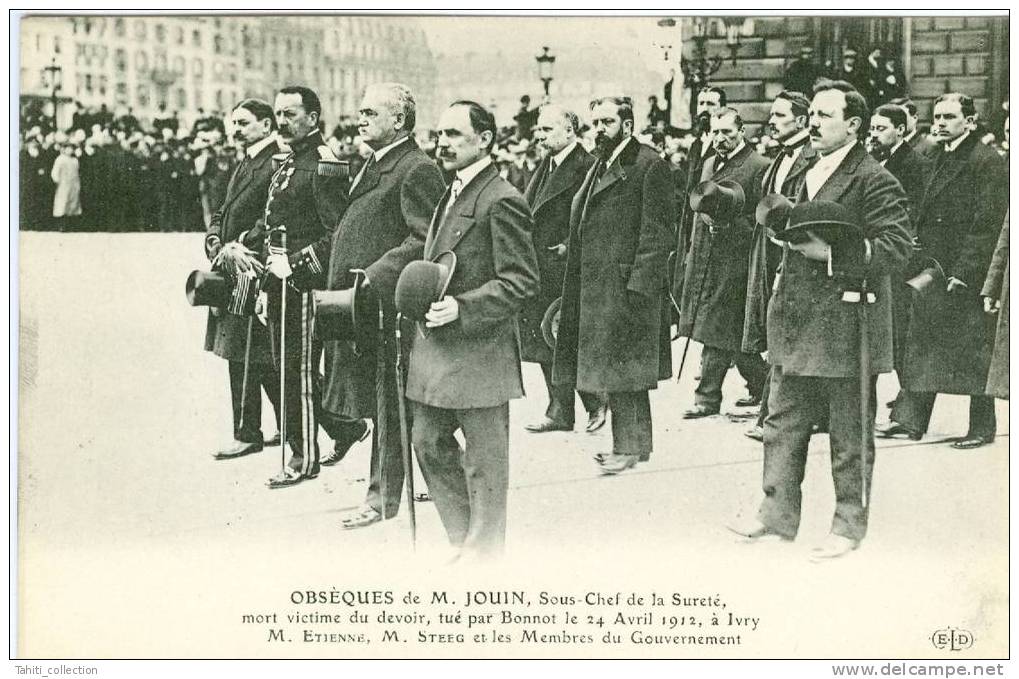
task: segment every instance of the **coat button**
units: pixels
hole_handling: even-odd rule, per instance
[[[454,232],[454,236],[455,236],[459,237],[461,235],[461,231],[458,230]]]

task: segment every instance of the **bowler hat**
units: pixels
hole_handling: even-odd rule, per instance
[[[562,297],[558,297],[552,301],[543,316],[540,326],[543,337],[546,343],[551,349],[555,349],[560,321],[562,300]]]
[[[773,236],[777,233],[785,229],[788,223],[793,204],[787,197],[780,193],[770,193],[761,198],[756,208],[755,214],[756,222],[765,228],[769,236]]]
[[[409,263],[403,270],[398,280],[395,292],[395,304],[397,311],[407,318],[418,321],[423,320],[431,305],[443,298],[456,269],[456,255],[451,251],[445,251],[436,256],[432,261],[420,260]]]
[[[727,222],[739,215],[742,211],[745,204],[746,197],[742,186],[733,180],[724,180],[716,182],[710,180],[701,183],[691,191],[689,199],[690,206],[694,211],[706,214],[716,221],[721,222]]]
[[[947,278],[943,268],[937,260],[932,258],[928,258],[923,263],[924,268],[920,273],[905,282],[914,292],[917,296],[925,296],[946,290],[947,284]]]
[[[830,201],[817,200],[798,203],[790,212],[788,227],[775,234],[774,238],[792,243],[800,243],[808,241],[811,233],[827,243],[831,244],[837,241],[848,240],[862,240],[863,233],[854,211],[844,205]]]
[[[352,270],[354,281],[351,287],[339,290],[316,290],[312,292],[315,320],[315,334],[321,340],[346,340],[353,341],[358,353],[372,346],[378,329],[377,325],[379,308],[377,298],[370,285],[364,285],[366,274],[363,270]]]
[[[225,307],[229,305],[231,297],[231,285],[226,276],[218,272],[210,272],[195,270],[189,275],[186,282],[186,295],[189,305],[195,306]]]

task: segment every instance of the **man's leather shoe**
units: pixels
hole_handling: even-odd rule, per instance
[[[273,436],[264,442],[265,447],[272,447],[279,446],[281,442],[281,433],[277,430]]]
[[[266,484],[271,489],[276,489],[295,485],[300,483],[305,480],[310,480],[317,477],[317,473],[313,474],[302,474],[301,472],[290,467],[287,467],[275,476],[269,479]]]
[[[320,464],[326,466],[331,466],[341,461],[346,455],[353,445],[366,439],[370,430],[367,424],[363,420],[359,422],[363,428],[360,433],[350,439],[346,442],[337,440],[334,444],[334,449],[331,454],[320,460]]]
[[[739,399],[734,403],[738,407],[755,407],[761,405],[761,400],[760,396],[749,395],[749,396]]]
[[[952,443],[952,447],[956,449],[966,450],[984,446],[993,442],[994,436],[987,437],[979,436],[968,436]]]
[[[601,429],[606,424],[608,408],[607,405],[602,405],[589,413],[589,419],[585,429],[586,433],[594,433]]]
[[[234,441],[233,445],[217,452],[213,454],[214,459],[219,460],[232,459],[263,451],[263,444],[258,442],[252,442]]]
[[[744,434],[747,437],[755,440],[761,442],[764,440],[763,427],[757,425],[745,431]]]
[[[683,419],[696,419],[716,415],[719,413],[719,409],[715,408],[713,409],[703,405],[697,405],[683,413]]]
[[[640,455],[624,455],[613,453],[606,456],[596,456],[596,461],[602,474],[605,475],[615,475],[627,470],[635,466],[639,460]]]
[[[875,435],[881,438],[891,438],[906,437],[911,440],[916,441],[920,440],[923,435],[901,424],[891,421],[886,425],[880,426],[875,428]]]
[[[525,425],[525,429],[532,433],[542,433],[556,431],[573,431],[573,427],[566,423],[550,419],[546,417],[541,421],[537,423]]]
[[[740,536],[746,540],[752,542],[777,540],[784,541],[793,541],[792,537],[784,535],[776,531],[765,525],[755,517],[739,517],[725,526],[728,530]]]
[[[811,561],[823,561],[840,558],[853,551],[859,547],[859,541],[832,533],[823,542],[812,549],[810,555]]]

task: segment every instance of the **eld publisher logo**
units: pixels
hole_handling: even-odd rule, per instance
[[[953,627],[948,627],[934,632],[931,637],[931,641],[934,647],[939,650],[960,651],[970,648],[973,644],[974,638],[971,632]]]

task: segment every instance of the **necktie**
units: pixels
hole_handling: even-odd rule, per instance
[[[784,145],[780,148],[782,149],[782,154],[787,157],[793,157],[800,145]]]
[[[549,175],[550,175],[555,171],[557,167],[557,162],[556,164],[555,158],[550,158],[549,171]]]
[[[714,167],[714,171],[717,172],[721,170],[728,160],[728,155],[718,154],[716,157],[716,159]]]
[[[455,201],[462,191],[463,187],[463,183],[459,176],[456,176],[450,186],[450,195],[445,207],[444,214],[447,214]]]
[[[367,173],[376,163],[375,154],[372,153],[362,167],[361,170],[355,178],[350,189],[351,194]]]

